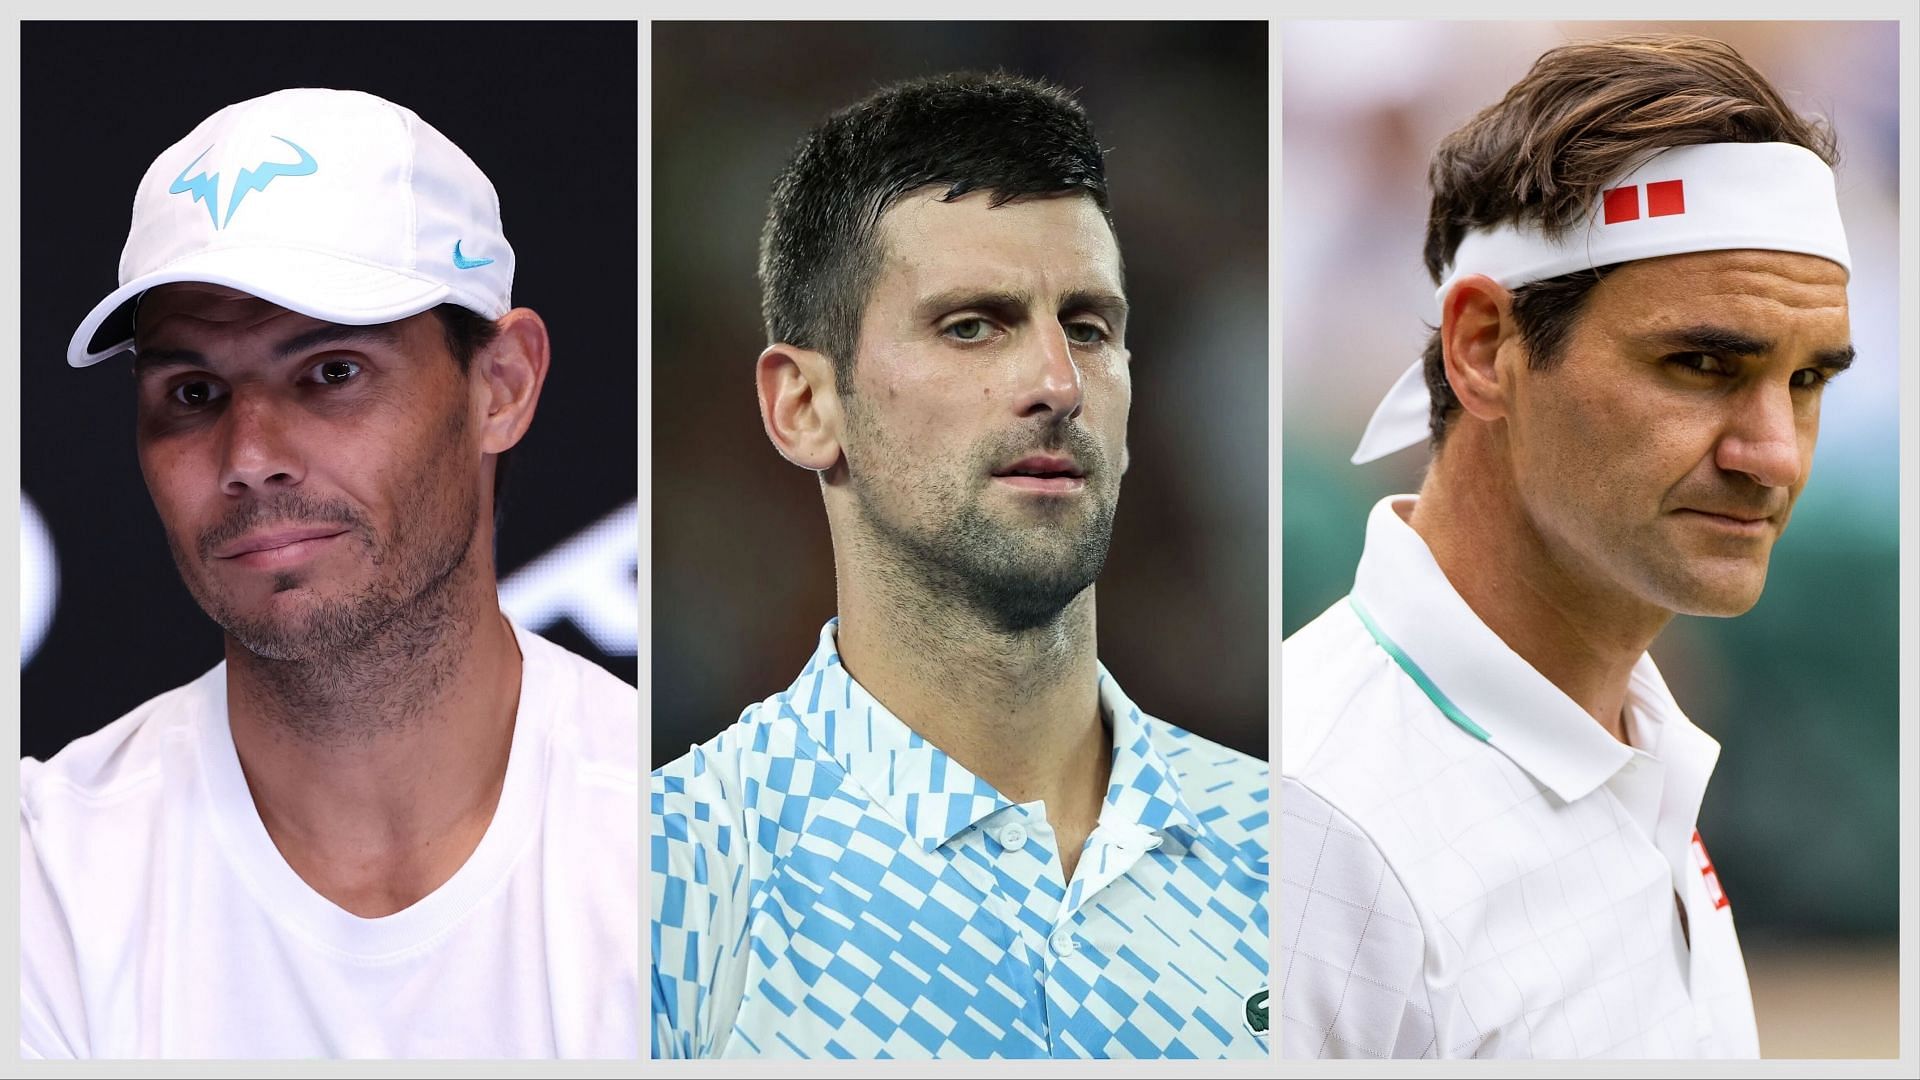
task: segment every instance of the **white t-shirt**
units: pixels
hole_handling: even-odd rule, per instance
[[[639,1052],[638,693],[605,670],[516,625],[524,668],[506,777],[493,819],[473,854],[446,883],[405,910],[373,920],[352,915],[312,890],[283,860],[257,814],[228,727],[225,663],[68,746],[45,763],[26,758],[21,765],[21,1048],[23,1057],[636,1057]]]
[[[1625,709],[1630,746],[1622,745],[1479,620],[1396,509],[1397,496],[1375,505],[1352,593],[1283,643],[1281,1042],[1284,1057],[1754,1058],[1759,1054],[1751,998],[1730,905],[1694,826],[1719,745],[1682,714],[1649,657],[1643,655],[1630,677]]]

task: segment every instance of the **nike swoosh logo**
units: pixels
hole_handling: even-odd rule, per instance
[[[229,206],[221,227],[230,222],[246,194],[251,191],[264,189],[272,180],[282,176],[303,176],[317,172],[317,164],[314,158],[298,145],[282,137],[272,136],[298,153],[300,160],[292,163],[265,162],[253,169],[243,169],[239,172]]]
[[[452,260],[455,267],[464,270],[474,269],[492,264],[494,260],[490,258],[471,259],[464,257],[461,251],[461,241],[457,240],[453,248]]]

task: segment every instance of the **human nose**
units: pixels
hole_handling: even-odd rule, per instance
[[[1804,462],[1801,450],[1802,419],[1791,390],[1785,386],[1762,387],[1736,404],[1736,412],[1716,448],[1715,462],[1722,470],[1744,473],[1762,486],[1788,488],[1795,486],[1801,480]]]
[[[1020,416],[1051,414],[1068,419],[1078,416],[1084,407],[1084,386],[1081,371],[1074,358],[1063,328],[1056,326],[1038,335],[1036,347],[1028,351],[1022,373],[1024,385],[1015,403]]]
[[[222,420],[224,428],[222,475],[222,488],[228,495],[260,494],[272,489],[296,485],[304,478],[304,461],[296,447],[287,424],[272,402],[263,396],[240,392],[232,395]]]

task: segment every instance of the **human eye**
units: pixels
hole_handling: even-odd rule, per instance
[[[310,369],[310,375],[313,381],[325,385],[341,385],[355,379],[363,369],[359,362],[338,358],[321,361]]]
[[[976,316],[971,316],[953,321],[942,328],[941,334],[958,342],[971,343],[985,340],[991,334],[992,326],[986,319]]]
[[[1068,340],[1076,344],[1089,345],[1102,343],[1108,339],[1108,333],[1103,324],[1090,321],[1079,321],[1066,324],[1065,328]]]
[[[1790,385],[1795,389],[1818,389],[1825,386],[1834,377],[1833,373],[1821,368],[1801,368],[1790,377]]]
[[[1735,369],[1725,358],[1707,353],[1689,352],[1669,355],[1663,358],[1663,362],[1670,366],[1696,375],[1709,376],[1732,375]]]
[[[205,408],[225,396],[225,390],[214,381],[198,378],[186,378],[174,384],[168,392],[169,399],[174,403],[187,409],[194,410]]]

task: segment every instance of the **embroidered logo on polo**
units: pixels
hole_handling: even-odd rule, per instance
[[[1247,998],[1245,1004],[1244,1023],[1246,1028],[1250,1033],[1261,1036],[1267,1035],[1269,1030],[1269,987],[1263,986]]]
[[[1703,878],[1708,895],[1712,899],[1716,910],[1730,906],[1730,901],[1721,885],[1716,872],[1699,833],[1696,828],[1691,839],[1691,846]]]
[[[1603,224],[1612,224],[1641,219],[1641,194],[1644,186],[1646,218],[1681,215],[1685,213],[1684,187],[1681,178],[1647,183],[1643,185],[1628,185],[1607,190],[1603,195]]]
[[[1115,754],[1101,824],[1089,839],[1070,884],[1060,882],[1056,837],[1036,805],[1013,803],[890,715],[840,665],[830,625],[808,667],[788,690],[748,709],[737,725],[653,775],[653,1050],[656,1057],[1265,1057],[1248,991],[1267,982],[1268,774],[1263,764],[1140,714],[1102,672],[1101,703],[1112,719]]]
[[[219,212],[219,173],[202,171],[192,177],[187,174],[213,150],[210,145],[184,167],[167,190],[171,195],[189,195],[192,202],[204,203],[214,229],[224,229],[250,192],[263,191],[276,178],[307,176],[318,171],[318,163],[305,149],[288,139],[277,135],[272,137],[292,150],[298,159],[291,162],[266,160],[255,166],[238,170],[231,190],[224,219]]]

